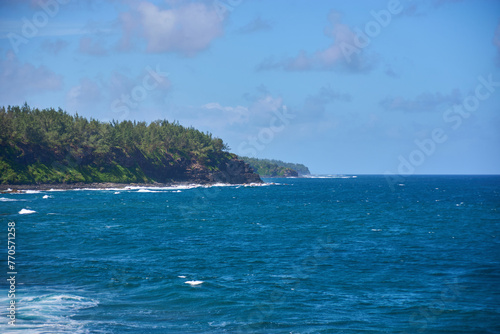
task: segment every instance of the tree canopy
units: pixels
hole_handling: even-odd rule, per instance
[[[278,160],[270,159],[261,159],[246,157],[239,157],[244,161],[250,165],[259,175],[264,176],[276,177],[306,175],[310,174],[309,168],[302,164],[293,163],[289,163]]]
[[[209,170],[217,170],[221,164],[237,156],[228,152],[228,146],[219,138],[215,138],[209,133],[203,133],[191,127],[185,127],[176,122],[158,120],[150,123],[131,121],[122,121],[102,122],[92,118],[88,119],[77,114],[73,116],[62,110],[31,108],[27,104],[20,106],[0,107],[0,184],[55,183],[98,182],[165,182],[173,180],[181,180],[193,166],[201,166]]]

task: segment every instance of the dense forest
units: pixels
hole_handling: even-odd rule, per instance
[[[175,122],[160,120],[152,122],[113,121],[108,123],[69,114],[63,110],[31,108],[26,104],[22,106],[0,107],[0,184],[39,184],[109,182],[120,183],[141,183],[187,181],[203,183],[214,182],[242,183],[253,182],[260,182],[260,178],[244,163],[233,154],[228,152],[228,148],[220,138],[215,138],[209,133],[203,133],[191,127],[185,127]]]
[[[261,159],[245,157],[240,158],[247,163],[260,175],[264,177],[289,177],[305,175],[309,175],[310,173],[309,168],[302,164],[289,163],[278,160],[270,159]]]

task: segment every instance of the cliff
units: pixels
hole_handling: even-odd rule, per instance
[[[223,182],[233,184],[262,182],[259,176],[244,162],[231,153],[221,139],[215,138],[210,134],[163,120],[150,123],[129,121],[105,123],[96,120],[70,115],[61,110],[48,109],[40,110],[25,106],[0,108],[0,184],[4,188],[10,185],[34,185],[38,184],[55,185],[114,183],[125,184],[138,183],[145,184],[198,183],[202,184]]]

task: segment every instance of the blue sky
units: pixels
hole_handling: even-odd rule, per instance
[[[107,1],[35,0],[23,1],[3,0],[0,5],[0,100],[2,105],[28,104],[40,108],[53,107],[104,121],[129,119],[148,122],[158,119],[176,120],[186,126],[193,126],[223,139],[234,153],[262,158],[272,158],[307,164],[313,173],[358,174],[500,174],[500,0],[393,0],[389,1],[221,0],[194,1],[182,0],[111,0]]]

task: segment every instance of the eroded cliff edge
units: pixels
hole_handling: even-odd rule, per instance
[[[17,188],[28,186],[70,188],[85,185],[97,187],[101,184],[126,184],[159,185],[184,183],[207,184],[219,183],[242,184],[263,182],[251,167],[232,153],[222,139],[214,137],[209,133],[203,133],[191,127],[187,128],[175,122],[160,120],[151,123],[126,121],[105,123],[97,120],[71,115],[61,110],[48,109],[40,110],[25,106],[19,107],[0,108],[0,189]]]

